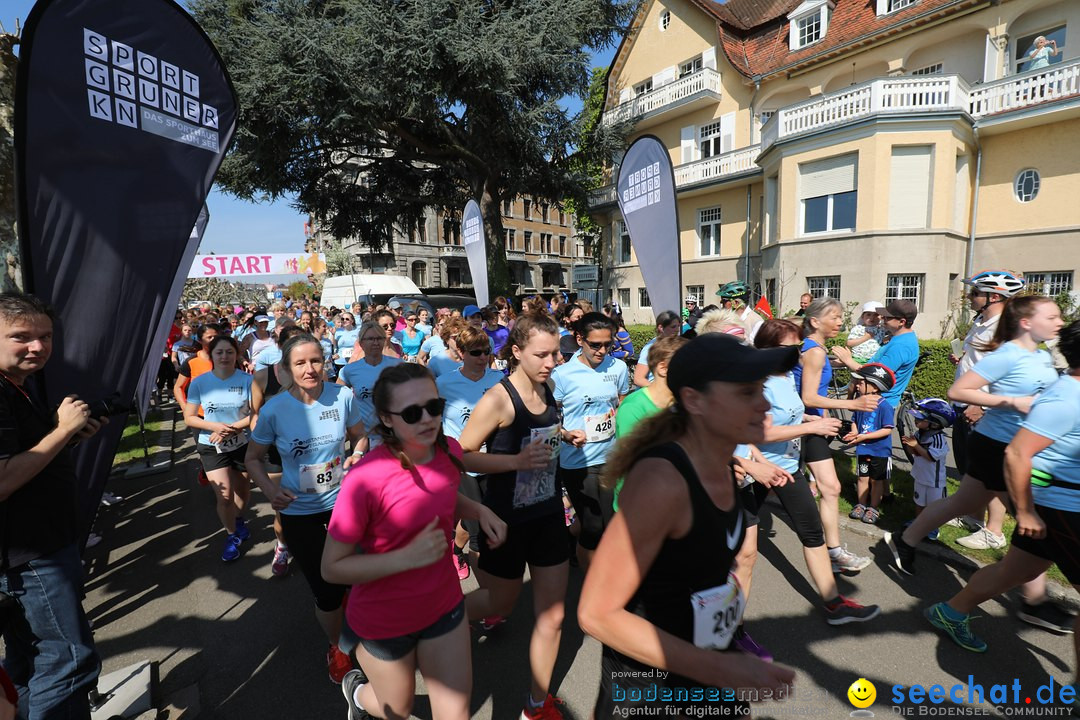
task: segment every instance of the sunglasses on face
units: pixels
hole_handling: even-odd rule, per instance
[[[469,355],[474,357],[478,357],[482,355],[490,355],[491,351],[490,347],[487,348],[471,349],[467,351]]]
[[[405,319],[408,322],[414,322],[418,319],[415,317],[409,317]]]
[[[430,418],[434,418],[442,416],[445,406],[446,400],[442,398],[435,398],[422,405],[410,405],[399,412],[387,411],[388,414],[400,416],[402,421],[410,425],[418,423],[422,418],[423,412],[426,411]]]
[[[607,350],[612,346],[612,343],[598,342],[585,341],[587,346],[594,351]]]
[[[394,325],[392,324],[381,324],[381,322],[379,326],[385,330],[386,329],[390,329],[394,327]]]

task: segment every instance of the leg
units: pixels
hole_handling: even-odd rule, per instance
[[[1046,571],[1052,563],[1044,559],[1012,546],[1002,560],[992,565],[984,567],[973,575],[967,585],[947,602],[952,609],[961,613],[968,614],[981,603],[1033,579]]]
[[[833,460],[831,458],[807,464],[816,481],[821,500],[819,504],[819,511],[827,547],[839,547],[841,543],[839,530],[838,503],[841,488]]]
[[[466,613],[469,621],[473,621],[494,615],[509,616],[515,606],[523,585],[523,578],[511,579],[500,578],[478,569],[476,578],[482,587],[466,595]]]
[[[884,479],[872,481],[870,491],[870,505],[875,508],[879,507],[888,488],[889,482],[887,477]]]
[[[565,610],[565,600],[569,569],[568,563],[564,562],[556,566],[546,567],[529,566],[533,589],[535,612],[535,623],[530,643],[529,655],[532,674],[531,694],[534,701],[542,702],[550,690],[550,682],[558,652]]]
[[[754,525],[746,528],[744,541],[736,557],[736,565],[734,571],[745,596],[748,600],[751,588],[754,566],[758,557],[758,526]]]
[[[250,494],[250,482],[246,474],[233,467],[229,472],[230,474],[230,483],[233,494],[233,502],[236,508],[237,515],[242,515],[244,510],[247,506]]]
[[[281,514],[276,512],[275,515],[273,525],[274,533],[280,548],[281,547],[287,548],[287,544],[285,541],[281,523]]]
[[[804,561],[822,600],[835,600],[839,594],[832,570],[832,563],[827,549],[821,522],[814,499],[802,474],[796,472],[794,482],[775,489],[776,495],[791,518],[796,532],[803,546]]]
[[[417,651],[419,668],[427,686],[431,705],[433,720],[468,720],[470,716],[470,705],[472,681],[471,646],[468,625],[463,621],[451,632],[429,640],[420,640]]]
[[[939,527],[949,520],[977,510],[981,507],[992,497],[992,493],[986,490],[981,482],[965,474],[957,491],[952,495],[942,500],[931,503],[903,533],[901,537],[904,543],[913,547],[932,530]]]
[[[228,533],[233,534],[236,530],[235,520],[237,515],[237,504],[234,498],[233,483],[231,479],[231,470],[226,467],[205,472],[214,491],[216,500],[216,508],[219,519]]]
[[[991,499],[987,507],[987,516],[986,529],[992,532],[996,535],[1001,535],[1006,514],[1006,505],[1000,495]],[[1008,494],[1002,493],[1005,497],[1006,500]]]
[[[326,582],[321,576],[321,565],[322,550],[326,537],[325,525],[329,520],[330,512],[325,512],[310,516],[281,515],[282,530],[297,564],[303,573],[315,600],[315,617],[326,636],[328,643],[334,646],[338,644],[342,625],[345,587]]]
[[[857,495],[858,503],[868,506],[871,504],[870,493],[870,484],[869,477],[861,475],[857,479]]]
[[[374,717],[390,720],[407,720],[410,716],[415,695],[415,673],[417,665],[417,652],[413,650],[403,657],[391,660],[385,660],[374,657],[362,644],[357,645],[356,658],[370,681],[359,688],[357,700],[367,713]]]

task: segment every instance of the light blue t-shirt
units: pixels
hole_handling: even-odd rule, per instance
[[[336,365],[341,366],[347,364],[359,335],[359,328],[355,328],[351,330],[337,329],[334,334],[335,346],[337,349],[338,359],[334,361]]]
[[[1056,382],[1058,378],[1050,354],[1043,350],[1027,351],[1014,342],[1008,342],[985,356],[971,369],[987,381],[989,392],[995,395],[1023,397],[1037,395]],[[975,428],[976,432],[1004,443],[1010,442],[1023,421],[1023,415],[1014,409],[1003,407],[988,408]]]
[[[1032,461],[1033,468],[1049,474],[1056,480],[1075,484],[1077,489],[1032,486],[1033,501],[1039,505],[1072,512],[1080,512],[1080,379],[1064,375],[1037,398],[1021,426],[1026,429],[1053,441],[1052,445],[1035,455]]]
[[[231,424],[245,417],[250,413],[252,376],[244,372],[235,371],[226,379],[222,380],[211,372],[205,373],[193,379],[187,391],[187,402],[202,406],[204,419],[210,422]],[[211,431],[199,430],[197,442],[204,444],[210,444]]]
[[[421,351],[426,352],[431,356],[446,348],[445,344],[440,335],[431,335],[425,339],[421,345]]]
[[[252,434],[253,440],[262,445],[276,445],[282,459],[281,487],[297,497],[282,513],[289,515],[309,515],[333,509],[344,470],[346,430],[360,422],[360,410],[353,394],[348,388],[325,382],[319,399],[311,405],[300,402],[287,391],[271,397],[260,411],[256,427]]]
[[[790,426],[802,424],[805,408],[795,382],[794,375],[790,372],[785,375],[772,376],[766,379],[764,386],[764,394],[771,406],[769,411],[773,426]],[[759,444],[758,448],[766,460],[793,474],[800,466],[801,436],[787,441]]]
[[[414,356],[418,354],[426,336],[424,332],[417,327],[417,331],[415,336],[410,338],[404,330],[395,332],[395,336],[401,345],[405,355]]]
[[[647,369],[648,365],[648,356],[651,348],[657,338],[654,338],[646,343],[639,353],[636,365],[644,365]],[[651,371],[647,373],[647,379],[650,383],[654,377]]]
[[[882,398],[895,408],[899,406],[900,397],[909,384],[919,357],[919,349],[918,340],[914,332],[893,336],[886,345],[882,346],[868,362],[881,363],[893,371],[896,381],[892,389],[881,394]]]
[[[462,362],[453,360],[444,348],[430,355],[427,367],[437,379],[443,375],[454,371],[462,366]]]
[[[327,376],[330,380],[336,378],[337,371],[332,359],[334,348],[333,341],[328,337],[324,335],[319,341],[323,352],[324,362],[324,368]]]
[[[629,393],[629,378],[627,364],[608,356],[594,369],[584,363],[579,351],[567,362],[555,368],[552,374],[555,400],[562,406],[563,426],[566,430],[585,429],[588,442],[580,449],[569,443],[561,443],[560,465],[568,469],[577,469],[603,464],[608,453],[615,443],[615,416],[620,397]]]
[[[459,439],[466,423],[476,405],[487,390],[499,383],[504,376],[499,372],[488,368],[479,381],[473,381],[462,374],[459,368],[439,376],[436,382],[439,395],[447,401],[443,416],[443,431],[447,436]]]
[[[259,353],[255,360],[255,370],[266,369],[270,369],[281,361],[282,357],[281,349],[276,344],[265,349]]]
[[[347,364],[339,372],[339,379],[345,385],[352,388],[357,400],[366,431],[370,432],[377,422],[373,401],[373,389],[380,374],[385,368],[394,366],[402,363],[402,359],[383,356],[378,365],[370,365],[366,359]],[[371,435],[372,447],[378,435]]]

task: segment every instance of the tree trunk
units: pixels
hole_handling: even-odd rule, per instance
[[[501,220],[501,207],[502,201],[496,180],[488,179],[484,183],[477,199],[484,219],[485,237],[485,244],[487,252],[488,284],[490,297],[509,296],[513,291],[505,244],[504,232]]]
[[[14,135],[14,101],[17,58],[12,51],[18,39],[12,34],[0,34],[0,291],[23,290],[23,282],[21,266],[21,254],[16,233]]]

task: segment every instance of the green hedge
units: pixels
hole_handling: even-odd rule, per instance
[[[948,359],[952,349],[948,340],[919,340],[920,351],[931,353],[916,370],[909,387],[917,399],[933,397],[945,398],[948,389],[953,382],[955,367]],[[634,345],[635,354],[640,353],[642,347],[655,336],[655,329],[648,325],[634,325],[627,327]],[[828,347],[845,344],[847,336],[845,332],[827,342]],[[841,380],[846,382],[846,377]]]

